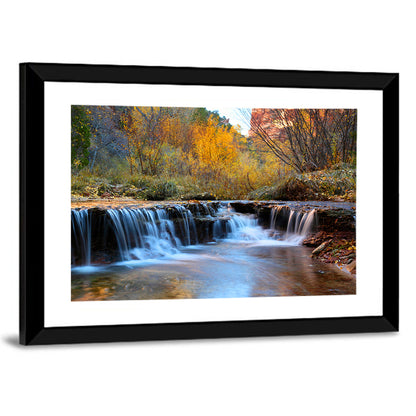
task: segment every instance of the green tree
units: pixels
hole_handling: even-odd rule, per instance
[[[88,157],[89,155],[90,139],[91,135],[90,128],[90,124],[86,108],[83,106],[72,105],[71,108],[71,164],[72,168],[78,170],[88,165],[89,161]]]

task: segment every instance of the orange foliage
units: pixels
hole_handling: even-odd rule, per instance
[[[210,117],[206,123],[194,125],[194,149],[196,157],[198,160],[201,168],[204,169],[208,168],[210,171],[217,172],[223,170],[228,170],[235,162],[237,158],[237,150],[233,142],[233,138],[235,131],[233,127],[229,129],[224,126],[218,126],[213,117]]]

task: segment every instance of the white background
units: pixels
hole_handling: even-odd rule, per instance
[[[0,353],[0,412],[9,415],[36,414],[45,415],[203,414],[362,415],[410,415],[415,413],[414,388],[416,338],[415,303],[416,281],[413,263],[415,230],[412,210],[415,204],[414,187],[414,107],[416,67],[414,61],[414,14],[409,1],[350,1],[342,3],[330,1],[265,2],[221,1],[200,2],[74,1],[63,3],[40,1],[8,1],[3,7],[0,29],[2,48],[0,116],[2,147],[0,155],[2,228],[1,253],[2,278]],[[21,347],[17,345],[18,311],[18,63],[23,61],[236,67],[401,72],[401,332],[397,334],[310,336],[254,339],[39,347]]]
[[[382,93],[378,91],[367,91],[281,88],[217,87],[200,86],[61,83],[48,82],[45,88],[45,301],[45,327],[66,326],[198,321],[303,318],[338,316],[380,316],[382,312],[382,210],[372,208],[382,206]],[[217,102],[230,107],[234,106],[265,108],[356,108],[358,115],[358,138],[357,153],[357,175],[358,179],[357,196],[357,258],[368,259],[372,261],[359,261],[357,267],[357,294],[353,296],[307,296],[227,299],[181,300],[122,301],[104,302],[71,302],[68,290],[70,278],[70,212],[69,208],[70,190],[70,107],[72,103],[103,105],[110,103],[120,105],[204,106],[213,107]],[[371,171],[367,168],[370,161],[372,167]]]

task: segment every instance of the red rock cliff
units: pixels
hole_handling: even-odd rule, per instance
[[[249,131],[249,137],[255,138],[256,134],[257,126],[261,127],[262,131],[263,129],[271,139],[276,140],[284,141],[287,137],[284,126],[279,125],[276,121],[275,117],[272,116],[272,111],[276,111],[271,109],[259,108],[253,108],[251,116],[251,125],[252,127]]]

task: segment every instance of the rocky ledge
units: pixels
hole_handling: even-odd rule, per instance
[[[315,210],[317,220],[314,228],[314,232],[325,231],[329,232],[334,231],[348,231],[355,232],[355,204],[344,202],[337,202],[307,201],[303,202],[295,201],[229,201],[230,205],[236,212],[253,214],[257,216],[261,224],[267,226],[270,222],[272,210],[279,207],[280,213],[279,215],[282,219],[282,225],[286,224],[291,211],[309,212]]]
[[[175,229],[178,235],[182,237],[183,223],[184,219],[177,207],[181,206],[191,212],[195,222],[197,242],[202,243],[212,241],[214,222],[219,219],[215,216],[221,204],[228,203],[237,213],[255,214],[262,226],[269,227],[273,209],[279,208],[278,220],[275,224],[276,228],[286,229],[291,211],[309,212],[315,209],[316,219],[311,235],[303,241],[304,245],[313,248],[312,256],[326,263],[333,263],[345,270],[355,275],[355,261],[356,251],[355,228],[356,219],[355,204],[345,202],[301,201],[196,201],[140,201],[128,199],[106,200],[101,199],[96,201],[72,201],[72,209],[88,209],[91,214],[91,222],[96,223],[101,222],[106,210],[111,209],[129,208],[164,209],[169,212],[169,217],[174,220]],[[98,233],[92,235],[92,246],[98,252],[114,250],[117,245],[115,238],[108,232],[104,236]],[[221,229],[225,233],[227,217],[223,216],[220,221],[220,227],[217,227],[217,234]],[[196,240],[190,243],[195,244]]]
[[[314,226],[312,234],[302,242],[305,246],[313,248],[311,256],[320,260],[326,263],[332,263],[337,265],[341,269],[355,275],[356,271],[356,235],[355,231],[356,217],[356,211],[355,204],[346,202],[300,201],[234,201],[229,203],[237,212],[255,214],[261,223],[266,226],[270,223],[271,213],[276,207],[280,207],[280,218],[281,226],[287,224],[288,218],[291,210],[306,212],[313,210],[316,212],[316,222]]]

